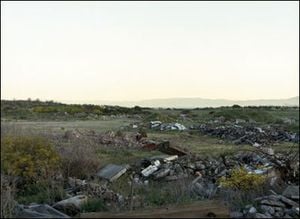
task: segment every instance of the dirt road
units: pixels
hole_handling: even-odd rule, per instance
[[[159,208],[143,210],[139,210],[130,212],[114,213],[106,213],[102,212],[88,213],[82,213],[79,218],[229,218],[229,210],[222,202],[218,201],[202,201],[191,204],[187,205],[173,206],[166,208]]]

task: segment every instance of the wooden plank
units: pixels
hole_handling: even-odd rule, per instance
[[[138,210],[130,212],[126,212],[112,213],[102,212],[84,213],[80,214],[80,218],[204,218],[229,218],[230,213],[228,208],[220,201],[203,201],[187,205],[174,206],[170,206],[166,208],[157,208],[142,210]]]

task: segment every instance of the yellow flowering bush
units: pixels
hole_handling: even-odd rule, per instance
[[[266,177],[263,175],[251,174],[247,172],[244,168],[238,168],[233,170],[231,176],[227,178],[225,177],[221,177],[218,182],[222,187],[227,188],[236,189],[240,190],[247,191],[254,189],[256,189],[260,186],[264,184]]]
[[[6,136],[1,139],[1,169],[7,174],[11,175],[24,177],[25,180],[33,180],[45,178],[51,175],[58,166],[60,162],[60,158],[59,156],[48,141],[40,137],[24,136]]]

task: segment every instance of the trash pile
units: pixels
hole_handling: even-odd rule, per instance
[[[151,121],[150,124],[150,128],[153,129],[162,130],[160,131],[167,130],[178,130],[182,131],[188,129],[185,126],[179,123],[163,123],[160,121]]]
[[[288,186],[281,195],[276,194],[274,190],[272,195],[265,196],[256,198],[255,201],[258,207],[254,207],[253,205],[246,205],[241,213],[236,211],[231,213],[231,218],[299,218],[299,186]]]
[[[264,128],[258,127],[251,124],[243,125],[232,124],[224,125],[220,125],[212,124],[206,123],[208,124],[202,124],[198,126],[193,126],[189,129],[195,129],[200,131],[201,133],[229,140],[236,144],[262,145],[263,146],[272,143],[280,141],[288,141],[298,143],[299,141],[299,134],[295,133],[292,133],[269,126]]]

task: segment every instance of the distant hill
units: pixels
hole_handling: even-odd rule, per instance
[[[299,106],[299,96],[286,99],[269,99],[247,100],[240,100],[234,101],[236,100],[216,99],[192,98],[180,98],[158,99],[153,99],[138,101],[63,101],[69,103],[86,103],[104,105],[116,105],[130,107],[134,106],[149,107],[177,108],[183,108],[210,107],[231,106],[235,104],[242,106]]]

